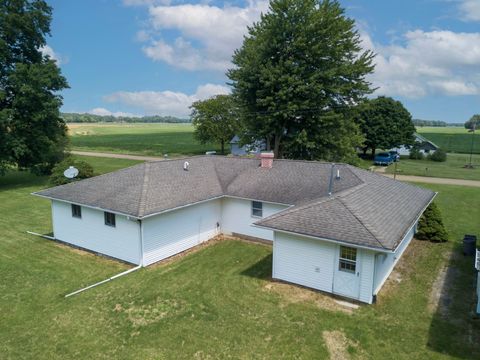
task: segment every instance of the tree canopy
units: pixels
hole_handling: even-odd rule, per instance
[[[250,28],[241,48],[236,51],[233,57],[234,68],[228,71],[234,94],[242,111],[246,135],[253,139],[266,139],[268,148],[273,149],[276,157],[335,160],[343,160],[354,157],[354,149],[362,140],[357,126],[349,115],[351,106],[362,101],[365,95],[371,92],[370,84],[365,78],[374,68],[372,62],[374,55],[371,51],[363,51],[359,34],[352,19],[347,18],[338,1],[324,0],[273,0],[267,13],[261,16],[261,20]]]
[[[16,166],[38,172],[48,172],[55,163],[62,157],[67,140],[65,122],[59,117],[59,109],[63,101],[57,92],[69,86],[55,62],[41,52],[41,48],[47,44],[45,38],[49,34],[52,10],[44,0],[13,0],[0,2],[0,174],[9,166]]]
[[[231,95],[218,95],[209,99],[192,103],[192,112],[191,116],[194,127],[194,137],[202,143],[219,143],[221,146],[221,153],[224,154],[225,150],[225,144],[230,141],[239,129],[239,117],[236,104]]]
[[[391,98],[382,96],[366,102],[358,107],[358,112],[355,116],[365,138],[363,149],[365,153],[369,148],[374,156],[377,148],[388,149],[414,143],[414,138],[415,128],[413,124],[411,115],[402,103]]]
[[[480,114],[474,114],[465,124],[465,128],[470,130],[474,128],[475,126],[475,129],[480,129]]]

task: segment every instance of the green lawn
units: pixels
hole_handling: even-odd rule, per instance
[[[0,179],[0,276],[0,359],[221,359],[230,358],[253,359],[327,359],[329,354],[323,337],[324,331],[337,331],[345,335],[349,343],[345,351],[354,358],[373,359],[480,359],[480,320],[472,320],[474,274],[472,260],[459,256],[449,262],[456,277],[449,290],[454,297],[448,306],[448,317],[429,307],[430,290],[440,266],[448,261],[446,257],[452,249],[457,253],[464,233],[480,233],[480,190],[473,188],[449,186],[428,186],[440,193],[437,200],[453,240],[447,244],[414,243],[406,262],[400,283],[393,282],[380,294],[377,305],[363,306],[352,314],[323,308],[317,304],[315,296],[291,298],[292,294],[269,290],[271,267],[271,247],[236,241],[225,241],[205,248],[169,263],[140,270],[69,299],[62,297],[67,293],[126,269],[126,265],[74,250],[56,243],[26,234],[26,230],[51,232],[49,202],[28,194],[46,185],[46,179],[23,173],[12,172]],[[100,172],[133,164],[114,159],[85,158]]]
[[[473,180],[480,180],[480,155],[476,154],[472,157],[472,162],[476,168],[472,169],[468,169],[463,166],[469,162],[469,155],[465,154],[458,154],[448,153],[446,162],[436,162],[428,160],[420,160],[402,159],[397,165],[397,174],[410,175],[451,178]],[[394,173],[395,164],[388,166],[386,172],[389,173]]]
[[[193,126],[190,124],[166,124],[162,123],[148,124],[126,124],[114,123],[105,124],[69,124],[69,132],[71,136],[71,142],[73,150],[106,152],[155,156],[160,156],[167,154],[171,156],[204,154],[206,151],[213,150],[220,151],[219,145],[208,144],[202,145],[193,139]]]
[[[417,128],[417,132],[443,149],[448,152],[465,153],[471,153],[472,133],[468,133],[466,129],[462,127],[425,127],[421,128]],[[475,133],[473,152],[480,155],[480,130]]]

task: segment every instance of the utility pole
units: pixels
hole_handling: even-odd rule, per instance
[[[474,139],[475,134],[476,124],[477,123],[473,122],[472,127],[471,133],[472,131],[471,148],[470,159],[468,167],[469,168],[473,169],[474,167],[472,162],[474,146]]]

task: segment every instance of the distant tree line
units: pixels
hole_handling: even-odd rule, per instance
[[[464,124],[465,128],[470,130],[477,129],[477,130],[480,129],[480,114],[475,114]]]
[[[110,122],[115,122],[138,123],[189,123],[190,119],[186,119],[169,116],[163,116],[155,115],[151,116],[133,117],[124,116],[102,115],[97,115],[85,113],[62,113],[61,116],[66,123],[87,123]]]
[[[448,123],[444,121],[431,120],[413,119],[413,122],[416,127],[461,127],[464,125],[461,123]]]

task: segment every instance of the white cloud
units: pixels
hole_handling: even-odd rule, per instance
[[[260,14],[268,9],[268,0],[250,0],[245,7],[225,5],[221,7],[205,4],[188,4],[169,6],[151,6],[149,10],[151,31],[156,32],[156,39],[152,39],[150,43],[143,48],[144,54],[156,61],[162,61],[177,67],[190,70],[204,69],[224,71],[230,67],[234,50],[240,47],[244,36],[247,32],[247,27],[260,18]],[[170,42],[165,41],[162,32],[168,30],[173,30],[178,32],[176,39]],[[192,43],[199,44],[193,47]]]
[[[95,115],[105,116],[124,117],[140,117],[140,115],[138,115],[126,112],[112,112],[104,108],[95,108],[88,111],[87,112],[87,113]]]
[[[45,56],[48,56],[53,60],[57,62],[57,65],[60,65],[66,63],[66,59],[61,56],[53,50],[53,48],[48,45],[44,45],[39,49],[41,53]]]
[[[480,1],[478,0],[463,0],[459,6],[460,8],[461,14],[463,19],[467,21],[480,21]]]
[[[367,33],[362,32],[364,47],[372,50],[377,53],[375,72],[370,79],[378,89],[376,94],[381,94],[394,96],[398,95],[413,98],[418,98],[433,94],[440,94],[450,96],[480,94],[480,33],[457,33],[449,31],[435,31],[427,32],[419,30],[404,33],[403,44],[384,46],[374,43]]]
[[[138,108],[148,115],[169,115],[181,117],[189,116],[191,111],[189,108],[192,103],[198,100],[203,100],[215,95],[224,94],[229,94],[231,90],[227,87],[222,85],[206,84],[198,87],[195,93],[190,95],[181,92],[165,91],[143,91],[133,92],[121,91],[105,96],[104,99],[109,102],[115,102]]]

